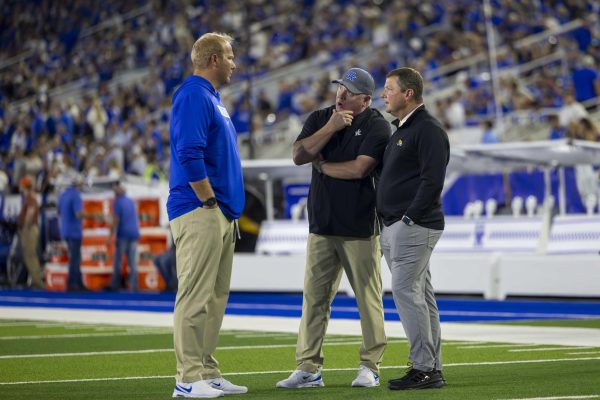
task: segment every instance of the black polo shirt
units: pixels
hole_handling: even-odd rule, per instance
[[[361,179],[348,180],[333,178],[318,172],[313,166],[311,183],[308,200],[309,231],[316,234],[366,238],[372,236],[375,231],[375,186],[376,178],[381,170],[383,153],[391,135],[391,126],[376,109],[368,108],[360,114],[354,117],[352,125],[334,134],[321,152],[324,159],[330,162],[341,162],[354,160],[361,154],[377,159],[378,165],[371,175]],[[323,127],[329,120],[336,106],[330,107],[313,112],[306,121],[297,141],[310,136]]]
[[[438,120],[431,116],[424,106],[420,106],[394,133],[385,151],[382,170],[377,192],[377,209],[385,225],[388,226],[400,220],[404,214],[411,218],[416,224],[432,229],[444,230],[444,217],[441,204],[441,195],[444,183],[446,168],[449,161],[450,153],[449,140],[447,134]],[[396,126],[399,121],[393,121]]]

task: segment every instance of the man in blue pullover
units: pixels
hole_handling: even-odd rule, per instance
[[[58,202],[58,208],[60,219],[60,227],[61,237],[67,244],[69,256],[69,261],[67,287],[67,291],[87,291],[82,279],[81,268],[81,249],[83,234],[83,217],[93,217],[93,215],[83,212],[83,202],[81,194],[81,190],[83,186],[83,178],[78,175],[73,178],[72,184],[60,195]]]
[[[235,128],[217,90],[229,82],[235,67],[231,36],[218,33],[206,33],[193,44],[191,55],[194,71],[173,94],[170,124],[170,190],[167,207],[176,253],[177,274],[179,283],[174,312],[174,344],[177,362],[176,385],[172,397],[214,398],[227,394],[246,393],[247,387],[235,385],[223,378],[214,355],[229,293],[237,220],[241,215],[245,202],[243,178]]]
[[[119,290],[121,287],[122,259],[124,253],[126,255],[129,269],[129,290],[133,292],[138,291],[137,251],[140,234],[136,208],[134,201],[126,195],[125,189],[121,182],[115,182],[112,187],[115,195],[115,199],[113,203],[113,221],[110,232],[109,239],[109,245],[115,237],[115,251],[113,265],[113,273],[110,286],[110,290]]]

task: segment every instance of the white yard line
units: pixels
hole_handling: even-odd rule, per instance
[[[332,343],[339,342],[343,342],[348,340],[348,338],[327,338],[326,336],[325,341],[325,343]],[[388,344],[393,343],[405,343],[408,341],[405,339],[401,339],[389,340],[389,338],[387,342]]]
[[[576,355],[585,355],[596,354],[600,354],[600,351],[591,351],[587,352],[569,352],[565,354]]]
[[[543,348],[525,349],[512,349],[507,351],[512,352],[528,352],[547,351],[555,351],[568,350],[579,349],[583,350],[585,349],[589,349],[592,347],[574,346],[572,347],[547,347]]]
[[[493,365],[510,365],[515,364],[544,363],[559,362],[582,361],[595,361],[600,360],[600,357],[581,357],[579,358],[571,358],[549,359],[527,360],[500,361],[488,362],[466,363],[456,363],[444,364],[444,368],[447,367],[472,366]],[[386,367],[389,368],[396,368],[394,367]],[[404,368],[406,366],[401,366]]]
[[[569,396],[547,397],[526,398],[510,399],[501,399],[504,400],[547,400],[578,399],[590,399],[599,398],[600,396],[600,395],[581,395],[579,396]]]
[[[457,346],[456,349],[482,349],[491,348],[520,347],[524,347],[537,346],[537,344],[487,344],[483,344],[481,345]]]
[[[54,353],[5,355],[0,356],[0,360],[5,359],[43,358],[66,357],[89,356],[119,355],[142,354],[173,352],[173,348],[167,348],[163,349],[128,350],[101,351],[93,352]],[[217,352],[221,351],[242,350],[286,348],[292,348],[296,347],[296,343],[292,344],[266,345],[252,345],[226,346],[218,347]],[[330,341],[326,340],[323,345],[327,346],[361,345],[362,341],[358,340],[348,341],[347,339],[344,341]],[[405,340],[391,340],[387,343],[405,343]]]
[[[462,341],[455,341],[450,343],[446,343],[446,345],[450,346],[454,346],[473,345],[486,345],[486,342],[474,341],[464,341],[460,340]]]
[[[136,350],[111,351],[93,352],[60,353],[33,354],[29,354],[9,355],[0,356],[0,359],[12,359],[35,358],[45,358],[64,357],[93,356],[116,355],[142,354],[169,352],[175,351],[171,348],[168,349],[158,349]]]
[[[174,379],[174,375],[164,375],[160,376],[137,376],[105,378],[90,378],[74,379],[54,380],[32,381],[8,382],[0,382],[0,386],[13,385],[38,384],[70,383],[89,382],[113,381],[128,380],[134,380],[157,379],[165,379],[167,378]]]
[[[22,322],[4,323],[0,322],[0,328],[16,328],[20,327],[43,328],[60,328],[69,330],[80,329],[108,330],[113,330],[117,329],[121,330],[127,328],[122,326],[118,328],[104,324],[75,323],[71,323],[66,326],[61,322],[48,322],[42,323],[34,322],[28,321],[30,322]],[[139,329],[139,326],[131,326],[128,328],[135,329]]]
[[[162,330],[150,329],[142,330],[141,329],[124,332],[91,333],[69,334],[41,335],[33,335],[11,336],[0,336],[0,341],[17,340],[29,340],[46,339],[69,338],[98,337],[123,336],[148,335],[168,334],[173,333],[167,330]]]
[[[254,333],[243,334],[239,334],[235,335],[235,338],[261,338],[265,337],[265,333],[260,333],[252,332]],[[287,338],[294,336],[293,334],[289,333],[271,333],[267,336],[274,338],[280,337]]]
[[[174,375],[161,375],[157,376],[136,376],[104,378],[86,378],[76,379],[54,380],[32,381],[4,382],[0,382],[0,386],[11,385],[38,384],[69,383],[103,381],[135,380],[154,379],[174,379]],[[502,365],[511,364],[545,363],[579,361],[595,361],[600,360],[600,357],[588,357],[586,358],[550,359],[527,360],[495,362],[459,363],[444,364],[445,368],[450,367]],[[223,373],[224,376],[257,375],[274,374],[287,374],[291,370],[281,370],[277,371],[252,371]],[[323,372],[355,371],[356,367],[344,368],[324,369]],[[406,365],[399,365],[395,366],[383,366],[382,369],[401,369],[406,368]],[[524,399],[511,399],[514,400],[526,400]],[[546,400],[552,398],[542,398]],[[526,399],[529,400],[536,400],[534,399]]]

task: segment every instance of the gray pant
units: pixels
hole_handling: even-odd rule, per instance
[[[425,228],[418,225],[409,226],[399,221],[388,227],[384,227],[381,236],[381,246],[392,275],[392,290],[394,300],[410,345],[410,352],[409,357],[413,368],[425,371],[442,368],[441,353],[441,334],[439,316],[432,285],[429,264],[431,254],[443,231]]]

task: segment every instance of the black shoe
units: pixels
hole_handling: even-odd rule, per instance
[[[436,374],[440,374],[439,375],[441,378],[444,386],[447,385],[447,381],[446,381],[444,376],[443,375],[441,370],[434,370],[435,375]]]
[[[390,380],[387,387],[392,390],[426,389],[427,388],[439,388],[445,385],[445,382],[441,373],[441,371],[423,371],[412,368],[401,378]]]

